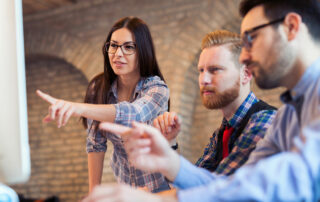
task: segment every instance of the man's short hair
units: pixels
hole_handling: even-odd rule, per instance
[[[290,12],[294,12],[299,14],[302,18],[302,20],[307,26],[311,35],[315,40],[320,41],[320,0],[243,0],[240,4],[240,9],[239,7],[240,15],[243,17],[253,8],[257,6],[262,5],[264,9],[264,13],[269,20],[273,20],[281,18],[285,16]]]
[[[239,67],[241,66],[239,63],[239,58],[241,51],[242,46],[241,45],[241,39],[239,34],[225,30],[218,30],[209,33],[203,38],[202,42],[201,49],[209,48],[215,46],[220,46],[224,45],[228,46],[233,56],[235,62]]]

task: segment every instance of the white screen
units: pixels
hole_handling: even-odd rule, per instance
[[[24,54],[23,33],[22,10],[22,4],[21,0],[0,0],[0,96],[0,169],[0,182],[11,184],[24,182],[28,180],[30,173],[30,156],[28,138],[27,105],[26,100],[25,65]]]

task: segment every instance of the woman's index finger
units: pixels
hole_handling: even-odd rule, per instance
[[[42,92],[43,91],[37,90],[36,92],[38,96],[42,98],[44,100],[51,104],[55,104],[56,100],[55,98],[47,94]]]

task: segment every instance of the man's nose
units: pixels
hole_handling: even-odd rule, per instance
[[[209,72],[205,71],[204,71],[200,77],[200,84],[203,85],[207,85],[211,83],[211,74]]]
[[[247,50],[245,49],[247,48],[242,48],[239,58],[240,65],[241,64],[246,64],[251,58],[250,52]]]

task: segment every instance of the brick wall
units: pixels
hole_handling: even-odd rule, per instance
[[[26,197],[37,198],[41,197],[43,198],[54,195],[61,197],[65,201],[75,201],[85,194],[88,188],[87,160],[84,146],[86,138],[86,132],[76,118],[70,119],[69,123],[64,127],[58,130],[55,123],[43,124],[42,119],[46,114],[48,110],[48,104],[39,98],[34,92],[39,89],[52,95],[53,96],[81,102],[83,98],[88,82],[84,75],[78,70],[71,65],[60,59],[37,56],[28,60],[26,67],[28,107],[29,137],[32,164],[31,173],[31,177],[27,184],[14,186],[15,190]]]
[[[200,100],[196,68],[200,51],[201,38],[208,32],[218,29],[225,29],[238,32],[241,20],[238,14],[238,6],[239,0],[150,0],[124,0],[120,1],[108,0],[91,0],[78,3],[48,11],[24,16],[25,50],[27,58],[35,58],[39,55],[45,55],[52,59],[45,58],[27,64],[30,145],[32,149],[32,175],[29,184],[16,186],[15,189],[31,197],[57,195],[64,201],[75,201],[87,193],[87,161],[85,151],[85,132],[76,119],[64,129],[57,129],[54,124],[42,125],[41,120],[46,111],[45,104],[34,96],[34,89],[39,86],[48,92],[60,97],[81,101],[84,94],[86,83],[96,74],[102,71],[103,67],[101,48],[107,33],[114,22],[121,17],[128,16],[137,16],[146,21],[150,28],[155,44],[157,58],[170,89],[171,103],[171,110],[179,113],[183,119],[182,131],[178,138],[181,153],[194,163],[199,156],[215,128],[219,126],[222,118],[218,111],[210,111],[204,108]],[[278,98],[281,89],[269,91],[262,91],[253,85],[254,92],[261,98],[276,106],[280,105]],[[111,144],[106,156],[103,182],[114,182],[114,178],[108,163],[112,148]],[[69,71],[69,73],[57,73],[61,71]],[[75,80],[80,83],[68,83]]]

